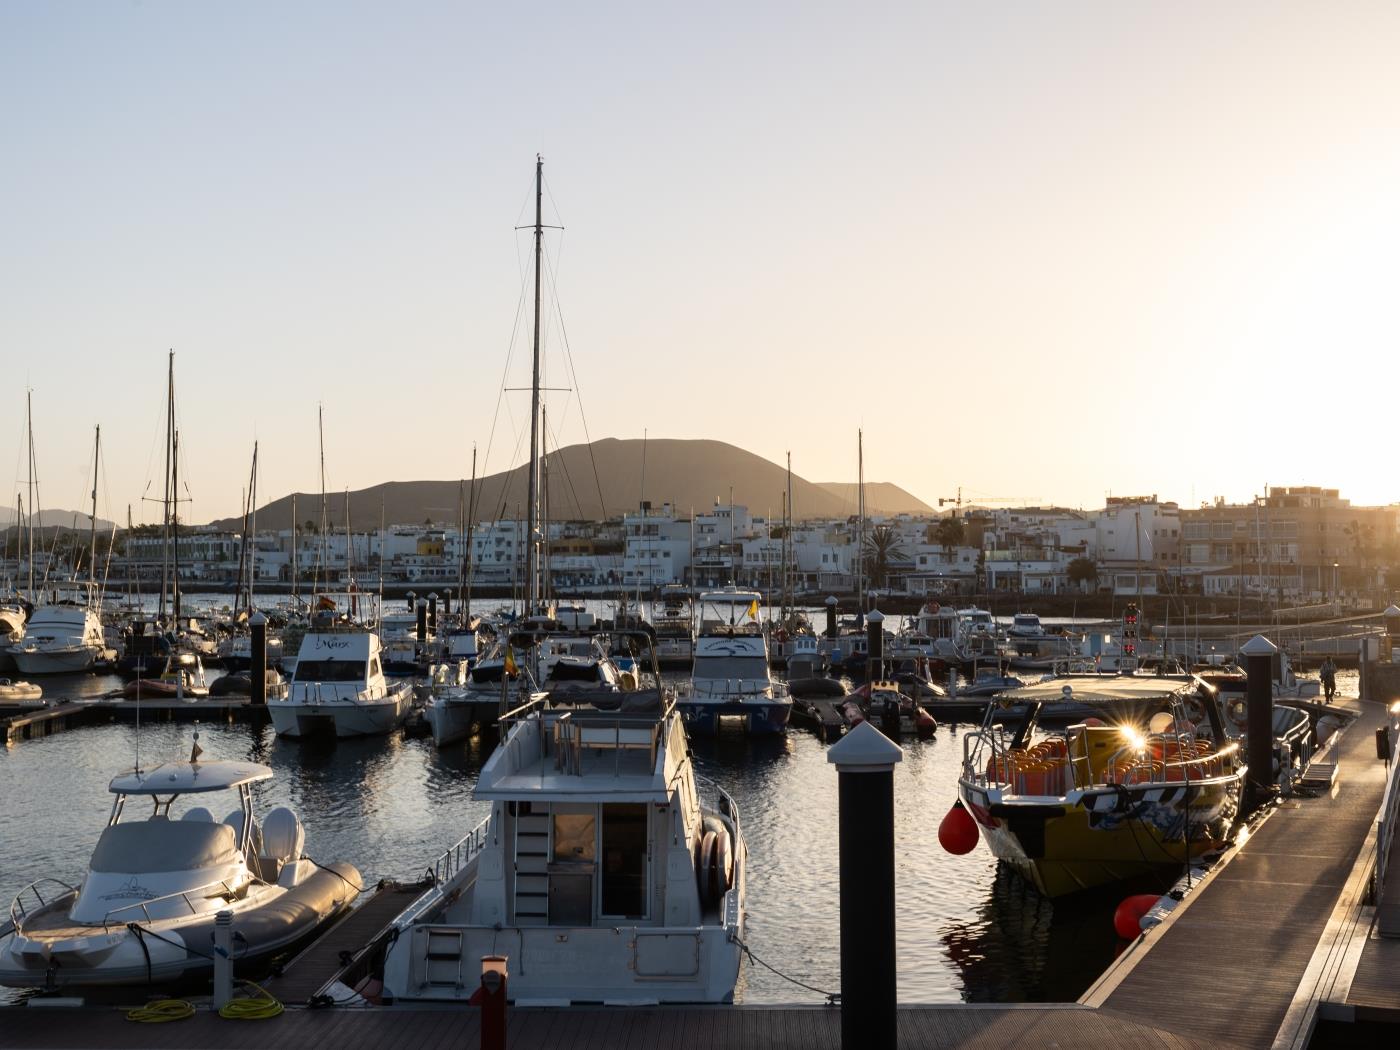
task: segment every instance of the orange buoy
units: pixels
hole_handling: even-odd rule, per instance
[[[969,853],[976,847],[979,835],[976,823],[959,799],[943,818],[938,831],[938,840],[945,850],[954,855],[963,855]]]
[[[1155,894],[1139,894],[1125,898],[1116,908],[1113,920],[1115,930],[1119,937],[1128,940],[1134,939],[1141,933],[1140,920],[1161,899]]]

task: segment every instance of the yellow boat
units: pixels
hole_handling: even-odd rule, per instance
[[[1000,694],[990,706],[982,729],[966,734],[959,794],[991,851],[1048,896],[1059,896],[1139,875],[1162,866],[1182,867],[1187,859],[1224,845],[1237,813],[1246,771],[1238,743],[1228,736],[1212,688],[1194,676],[1089,675],[1054,679]],[[1082,720],[1061,729],[1043,730],[1039,719],[1057,710],[1083,712]]]

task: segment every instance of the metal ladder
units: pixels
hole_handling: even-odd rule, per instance
[[[527,803],[519,803],[520,810],[514,818],[515,834],[515,872],[514,915],[515,925],[547,925],[549,917],[549,878],[548,874],[550,827],[548,812],[526,812]]]

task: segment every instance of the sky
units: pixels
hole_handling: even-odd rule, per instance
[[[1392,3],[1106,2],[593,4],[84,2],[8,0],[0,8],[0,420],[0,483],[25,481],[24,395],[30,389],[44,507],[87,506],[93,425],[104,435],[98,510],[108,518],[158,519],[167,350],[174,349],[186,521],[238,513],[254,441],[260,442],[260,501],[319,488],[317,406],[324,408],[326,484],[333,493],[386,481],[469,477],[474,443],[483,474],[522,462],[528,415],[528,266],[535,154],[546,163],[546,269],[545,383],[552,445],[612,436],[726,439],[820,481],[855,478],[857,428],[863,428],[867,479],[895,481],[929,503],[955,495],[1095,507],[1109,494],[1246,501],[1269,485],[1327,484],[1359,504],[1400,501],[1391,461],[1400,240],[1400,6]]]

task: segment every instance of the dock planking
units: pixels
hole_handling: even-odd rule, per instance
[[[279,975],[264,983],[266,989],[286,1004],[305,1004],[332,983],[372,945],[397,915],[424,891],[425,886],[385,883],[376,888],[370,896],[334,924],[288,963]]]
[[[98,699],[79,702],[71,701],[57,702],[41,709],[0,720],[6,743],[46,736],[54,732],[85,725],[98,725],[118,720],[159,722],[164,721],[259,721],[268,718],[265,707],[253,705],[248,698],[223,697],[182,700],[165,698],[137,701],[121,699]]]
[[[290,1010],[275,1019],[258,1022],[229,1021],[205,1009],[189,1020],[154,1025],[129,1023],[115,1010],[10,1008],[0,1011],[0,1046],[17,1050],[74,1050],[200,1047],[204,1050],[300,1050],[333,1047],[337,1050],[453,1050],[480,1045],[479,1012],[469,1007],[444,1010],[364,1009]],[[840,1010],[827,1007],[738,1007],[687,1007],[516,1009],[509,1012],[506,1043],[513,1050],[577,1050],[600,1046],[615,1050],[732,1050],[756,1046],[769,1050],[839,1050],[841,1044]],[[1236,1044],[1217,1038],[1202,1039],[1170,1032],[1113,1012],[1073,1006],[957,1006],[900,1007],[896,1020],[901,1048],[999,1048],[1013,1045],[1057,1047],[1061,1050],[1182,1050],[1229,1049]]]
[[[1287,800],[1188,903],[1084,998],[1086,1002],[1192,1038],[1227,1037],[1246,1047],[1272,1047],[1289,1011],[1330,916],[1348,880],[1378,809],[1385,769],[1375,758],[1373,732],[1384,719],[1384,705],[1362,702],[1359,716],[1337,744],[1338,778],[1333,792],[1316,798]]]

